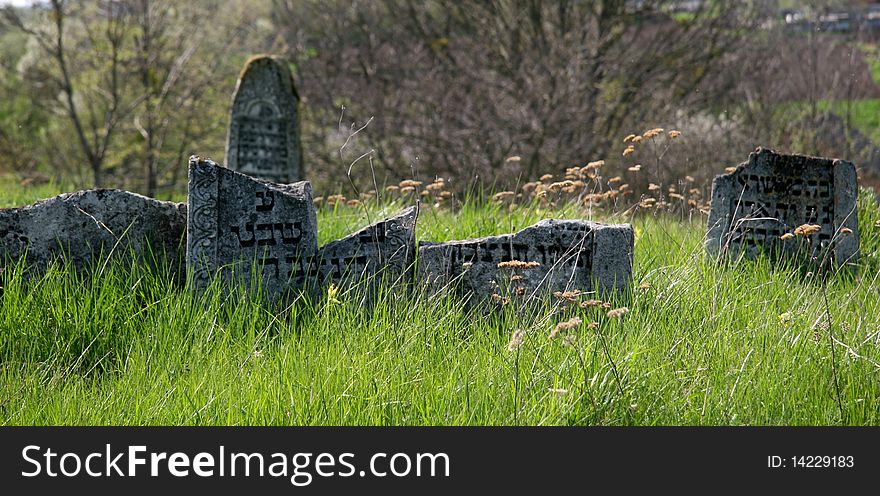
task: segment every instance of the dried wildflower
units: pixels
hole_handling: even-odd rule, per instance
[[[640,171],[642,167],[641,164],[636,164],[636,165],[629,167],[627,170],[631,172],[636,172]]]
[[[464,262],[462,265],[463,270],[467,270],[471,268],[473,266],[473,262]]]
[[[406,194],[404,193],[409,193],[414,191],[415,189],[415,187],[409,186],[405,186],[400,188],[400,192]]]
[[[505,162],[517,162],[521,161],[521,157],[519,156],[511,156],[506,159]]]
[[[496,302],[500,302],[502,297],[498,294],[496,293],[492,293],[491,296],[492,300]]]
[[[515,260],[511,261],[499,262],[497,265],[498,268],[521,269],[530,269],[535,268],[540,266],[540,262],[534,262],[536,261],[526,262]]]
[[[442,193],[441,191],[440,197],[443,199],[447,199],[451,197],[452,197],[452,193],[448,191],[443,191]]]
[[[791,233],[786,233],[780,236],[781,241],[782,240],[786,240],[791,239],[795,237],[795,235]]]
[[[634,146],[630,145],[623,151],[622,155],[625,157],[635,152],[635,150]]]
[[[385,191],[389,193],[392,193],[400,190],[399,186],[394,185],[390,185],[385,188]]]
[[[652,286],[650,283],[646,282],[643,283],[639,285],[639,289],[646,290],[650,289]]]
[[[544,182],[548,182],[553,179],[553,175],[551,174],[545,174],[540,177],[540,181]]]
[[[427,197],[431,195],[431,192],[426,190],[423,190],[420,195],[423,197]]]
[[[821,228],[821,226],[813,224],[804,224],[799,226],[794,230],[794,234],[800,236],[804,237],[808,237],[819,232]]]
[[[569,347],[574,346],[575,343],[577,339],[577,335],[574,335],[570,334],[563,337],[561,342],[563,346],[567,346]]]
[[[554,339],[556,337],[561,333],[573,330],[577,328],[582,322],[579,317],[573,317],[567,321],[558,323],[551,332],[549,336],[550,339]]]
[[[590,330],[598,330],[599,327],[599,323],[594,321],[595,322],[591,322],[587,325],[587,329]]]
[[[685,176],[685,181],[691,183],[695,182],[695,178],[689,175]]]
[[[670,198],[677,199],[682,201],[686,199],[685,198],[683,195],[676,193],[670,193],[669,196]]]
[[[853,230],[849,228],[845,227],[840,229],[840,233],[843,235],[848,235],[853,233]]]
[[[725,172],[730,173],[732,173],[736,171],[737,169],[737,167],[727,167],[726,169],[725,167]]]
[[[631,140],[633,144],[634,143],[640,143],[642,140],[643,139],[642,136],[636,136]]]
[[[582,171],[596,169],[600,168],[605,165],[605,161],[603,160],[599,160],[597,161],[593,161],[588,163],[582,170]]]
[[[507,347],[508,351],[513,351],[520,347],[524,341],[525,331],[521,329],[516,329],[518,330],[513,331],[512,335]]]
[[[514,291],[517,296],[521,296],[525,295],[526,289],[525,287],[519,286],[514,289]]]
[[[607,183],[610,184],[615,184],[623,181],[621,176],[616,176],[607,180]]]
[[[672,130],[668,132],[668,134],[669,138],[674,139],[679,137],[680,135],[681,137],[681,132],[677,130]]]
[[[582,294],[581,290],[574,289],[576,290],[564,291],[565,292],[559,291],[554,291],[553,296],[559,299],[567,301],[573,303],[577,301],[577,300]]]
[[[426,187],[425,189],[429,191],[439,191],[445,188],[445,184],[446,183],[441,180],[439,180],[427,186]]]
[[[557,191],[567,187],[569,187],[573,185],[573,183],[570,179],[565,181],[559,182],[555,182],[550,185],[549,188],[550,191]]]
[[[594,299],[589,299],[591,300],[586,300],[580,303],[580,307],[586,309],[586,308],[597,307],[601,306],[604,303],[600,300]]]
[[[523,277],[521,275],[515,274],[511,276],[510,280],[513,281],[518,281],[523,279]]]
[[[402,189],[407,187],[411,187],[414,188],[422,185],[423,183],[421,181],[411,180],[404,180],[399,183],[400,188]]]
[[[515,195],[515,193],[510,191],[503,191],[493,195],[492,200],[495,202],[501,202]]]
[[[621,317],[626,314],[629,310],[625,307],[615,309],[607,311],[607,317],[610,318],[617,318]]]
[[[346,205],[350,207],[356,207],[361,205],[361,201],[356,199],[351,199],[346,202]]]
[[[649,183],[648,188],[649,191],[657,191],[661,189],[659,185],[653,183]]]
[[[874,227],[880,229],[880,220],[879,220],[875,222]]]
[[[320,196],[313,198],[313,204],[318,205],[320,205],[323,201],[324,200],[323,196]]]
[[[663,128],[654,128],[644,132],[642,136],[646,139],[650,139],[654,138],[658,136],[665,131],[664,130]]]
[[[634,134],[629,134],[624,138],[623,142],[626,143],[630,141],[636,137],[636,135]]]

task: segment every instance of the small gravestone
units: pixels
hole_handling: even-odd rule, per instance
[[[87,270],[111,255],[125,257],[132,255],[140,259],[155,262],[169,261],[174,272],[182,269],[182,252],[186,221],[186,204],[160,201],[126,191],[107,189],[93,189],[64,194],[25,207],[0,210],[0,265],[25,257],[28,265],[43,269],[54,260],[71,265],[81,270]]]
[[[315,259],[315,271],[320,281],[339,283],[357,283],[361,281],[375,281],[376,276],[385,276],[387,282],[391,283],[403,276],[413,264],[416,252],[415,229],[419,209],[414,205],[395,216],[380,221],[344,238],[328,243],[321,248]]]
[[[308,262],[317,252],[317,222],[309,183],[277,184],[255,179],[220,166],[213,162],[199,157],[191,157],[189,165],[189,211],[187,231],[187,263],[196,290],[203,290],[219,270],[224,283],[243,284],[261,281],[263,290],[271,296],[279,296],[306,285]]]
[[[547,219],[516,233],[478,239],[440,243],[420,243],[417,262],[419,279],[427,283],[430,288],[437,289],[449,286],[476,297],[476,301],[492,296],[535,298],[552,292],[574,290],[608,293],[628,289],[632,279],[634,234],[631,225],[607,225],[585,221]]]
[[[855,167],[852,163],[841,160],[795,155],[778,154],[771,150],[758,148],[745,163],[740,164],[734,172],[714,178],[706,246],[708,251],[712,255],[725,254],[753,258],[763,252],[775,259],[804,252],[820,261],[827,255],[837,266],[852,261],[857,255],[859,244],[856,207],[858,190]],[[818,226],[818,231],[808,236],[792,235],[797,228],[806,224]]]
[[[287,183],[304,180],[299,132],[298,97],[289,68],[285,61],[266,56],[257,56],[247,62],[239,78],[234,94],[226,147],[226,165],[230,169],[262,179],[278,183]]]

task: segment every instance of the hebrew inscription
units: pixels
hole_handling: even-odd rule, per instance
[[[633,255],[633,231],[630,225],[606,225],[583,221],[548,219],[516,233],[471,240],[440,243],[420,243],[418,257],[418,276],[435,289],[450,287],[463,293],[475,296],[478,301],[497,292],[499,287],[512,284],[511,273],[498,266],[506,262],[531,263],[532,267],[517,272],[514,286],[519,293],[532,297],[545,296],[546,292],[573,290],[607,292],[625,289],[631,284]]]
[[[302,156],[299,137],[298,97],[286,62],[261,55],[248,61],[236,86],[227,138],[226,159],[228,168],[259,178],[280,183],[287,183],[302,180]]]
[[[715,254],[722,253],[752,257],[764,252],[775,259],[799,252],[806,252],[815,257],[823,257],[827,252],[837,264],[853,260],[858,249],[856,198],[857,189],[855,167],[850,162],[796,155],[783,155],[760,148],[731,174],[716,177],[714,183],[707,246],[709,252]],[[803,239],[784,236],[804,224],[819,225],[818,232]]]
[[[249,282],[255,269],[265,291],[277,295],[302,286],[308,264],[317,251],[317,235],[316,218],[311,197],[311,188],[308,182],[280,185],[254,179],[222,167],[209,160],[194,157],[190,159],[189,182],[189,199],[190,213],[187,244],[187,260],[197,289],[204,289],[214,275],[219,273],[224,282]]]

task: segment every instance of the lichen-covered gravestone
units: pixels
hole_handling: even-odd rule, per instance
[[[0,265],[15,261],[26,254],[26,264],[43,270],[53,261],[71,265],[80,270],[91,270],[98,263],[103,263],[110,255],[124,257],[132,255],[141,261],[163,264],[167,261],[174,272],[182,272],[182,252],[186,221],[186,205],[156,200],[126,191],[106,189],[95,189],[63,194],[25,207],[0,210]]]
[[[382,276],[389,285],[405,275],[414,262],[416,250],[415,237],[415,228],[419,208],[413,206],[394,216],[375,223],[339,240],[333,241],[321,247],[314,263],[316,276],[320,281],[351,284],[366,281],[376,284]]]
[[[494,295],[510,297],[511,293],[528,299],[541,297],[553,292],[575,290],[608,293],[624,290],[631,285],[634,241],[633,230],[630,225],[607,225],[585,221],[548,219],[515,233],[470,240],[435,243],[420,243],[417,262],[419,279],[427,283],[434,290],[449,286],[465,294],[474,296],[473,303]]]
[[[859,244],[856,202],[858,190],[855,166],[847,161],[798,155],[783,155],[767,149],[759,148],[733,172],[718,176],[714,179],[706,245],[709,254],[754,257],[763,252],[775,259],[804,253],[821,261],[828,255],[833,264],[841,265],[854,260],[857,255]],[[819,225],[818,232],[806,237],[791,235],[796,229],[804,224]]]
[[[257,56],[247,62],[239,78],[234,94],[226,145],[226,164],[228,168],[265,180],[282,183],[304,180],[299,132],[298,97],[290,71],[285,61],[266,56]]]
[[[317,222],[309,183],[277,184],[255,179],[220,166],[213,162],[199,157],[191,157],[189,165],[189,211],[187,231],[187,263],[196,290],[203,290],[215,274],[220,273],[224,284],[247,284],[261,277],[263,290],[271,297],[284,296],[289,290],[303,288],[307,282],[308,262],[317,252]]]

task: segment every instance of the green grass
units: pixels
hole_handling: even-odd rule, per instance
[[[245,424],[268,425],[630,424],[647,425],[670,424],[877,424],[880,419],[880,281],[880,234],[873,226],[880,218],[880,210],[866,191],[861,198],[860,217],[864,255],[855,274],[833,274],[826,287],[832,328],[839,343],[832,348],[824,323],[826,307],[818,278],[790,268],[771,268],[767,261],[718,263],[706,257],[701,247],[705,219],[644,216],[633,219],[637,231],[635,284],[651,283],[650,289],[636,289],[630,300],[614,302],[631,309],[622,319],[610,319],[594,310],[573,309],[554,301],[538,312],[523,312],[511,305],[499,313],[465,312],[456,298],[428,296],[396,287],[382,292],[369,309],[360,305],[357,290],[342,294],[337,303],[321,298],[278,309],[246,294],[213,291],[196,298],[162,274],[111,263],[103,273],[86,278],[56,267],[41,277],[25,280],[20,267],[7,268],[0,308],[0,424]],[[437,240],[507,232],[546,217],[578,217],[571,206],[546,211],[527,207],[512,212],[494,205],[466,204],[459,212],[425,209],[419,223],[419,238]],[[367,220],[363,211],[344,207],[319,210],[322,241],[353,231]],[[573,348],[547,338],[554,325],[575,315],[600,324],[598,333],[581,325]],[[526,329],[522,347],[508,351],[512,331]],[[395,211],[400,204],[371,210],[370,218]]]

